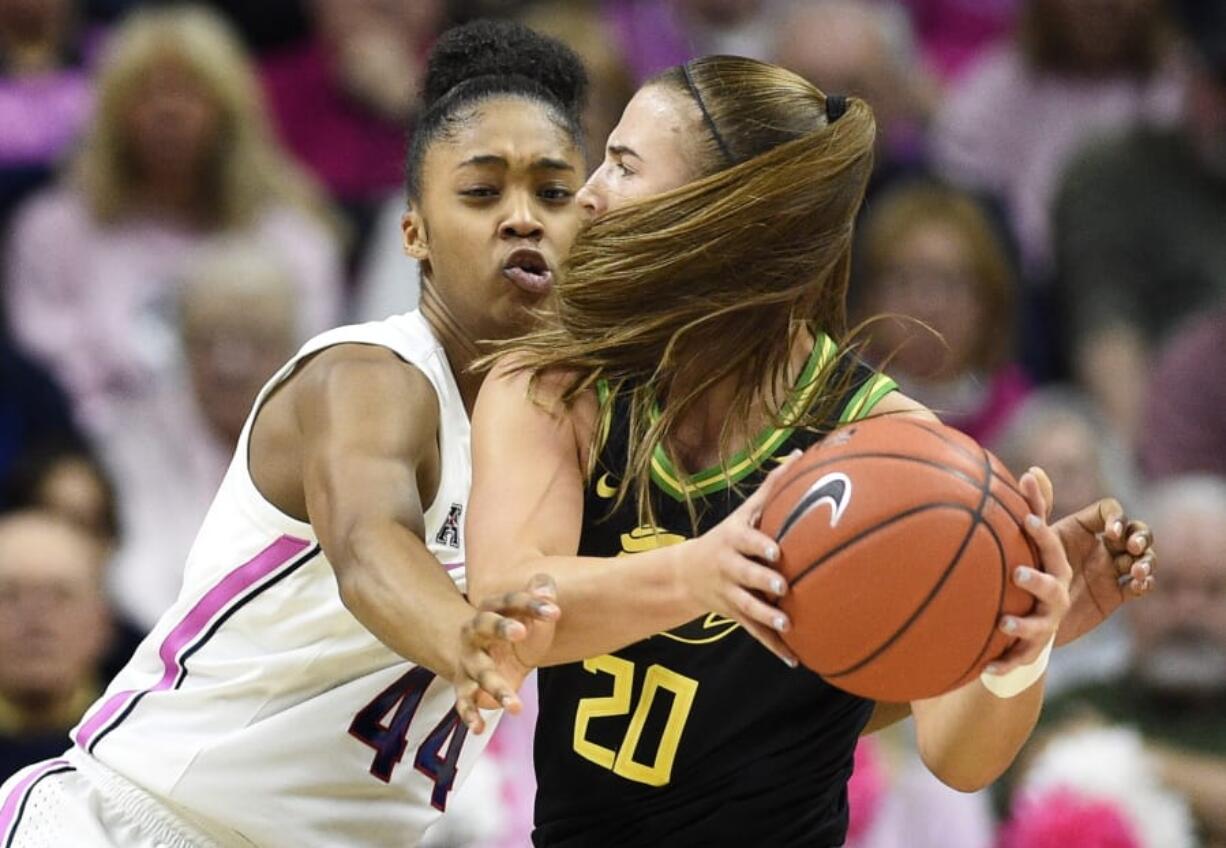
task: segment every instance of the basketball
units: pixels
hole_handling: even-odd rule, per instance
[[[803,664],[840,689],[876,700],[900,702],[939,695],[971,680],[1014,642],[997,627],[1001,614],[1027,615],[1034,597],[1015,585],[1010,574],[1019,564],[1040,567],[1038,555],[1021,524],[1030,510],[1017,482],[998,460],[969,437],[937,423],[899,416],[873,418],[838,429],[794,461],[764,509],[760,527],[780,543],[779,568],[790,586],[780,605],[793,624],[783,638]]]

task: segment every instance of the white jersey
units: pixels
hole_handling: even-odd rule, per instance
[[[310,525],[283,514],[262,497],[252,482],[246,458],[254,411],[244,427],[235,455],[187,560],[182,593],[74,732],[70,759],[91,756],[176,810],[224,844],[269,846],[414,845],[440,812],[491,734],[471,738],[453,710],[454,694],[450,683],[394,654],[359,623],[341,602],[335,576]],[[426,543],[462,592],[465,588],[463,518],[470,486],[469,421],[444,351],[419,311],[382,321],[332,330],[307,343],[264,387],[254,407],[291,374],[301,358],[339,343],[363,343],[389,348],[428,377],[438,397],[441,474],[437,493],[425,516]]]

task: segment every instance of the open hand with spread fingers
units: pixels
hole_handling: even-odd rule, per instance
[[[1070,591],[1070,608],[1057,634],[1056,646],[1067,644],[1097,627],[1126,602],[1144,595],[1153,589],[1156,560],[1153,533],[1145,522],[1127,516],[1119,502],[1113,498],[1104,498],[1051,524],[1064,547],[1073,575]],[[1032,468],[1029,472],[1039,485],[1047,504],[1051,503],[1051,482],[1041,468]]]
[[[503,708],[513,713],[521,712],[522,704],[516,693],[528,673],[538,665],[552,643],[556,624],[561,612],[556,602],[557,592],[553,579],[549,575],[537,574],[524,590],[488,598],[480,603],[477,614],[461,629],[460,663],[454,683],[457,693],[456,710],[471,732],[478,735],[484,731],[485,723],[480,710]]]

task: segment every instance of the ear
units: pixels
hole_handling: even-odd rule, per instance
[[[429,260],[429,252],[425,224],[419,212],[414,208],[410,208],[404,215],[401,222],[402,236],[402,244],[405,254],[423,263]]]

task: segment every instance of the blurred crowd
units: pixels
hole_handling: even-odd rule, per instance
[[[876,171],[859,227],[852,305],[866,348],[911,395],[998,453],[1015,474],[1039,464],[1053,479],[1059,515],[1111,493],[1155,527],[1161,569],[1156,593],[1053,660],[1042,730],[1008,777],[989,794],[958,795],[925,774],[903,726],[863,741],[851,790],[851,848],[1172,848],[1226,845],[1226,381],[1226,208],[1226,3],[1221,0],[536,0],[215,0],[188,5],[143,0],[0,0],[0,777],[67,747],[66,733],[178,591],[181,567],[259,387],[302,341],[327,327],[408,310],[416,304],[420,270],[401,252],[404,141],[413,130],[424,57],[443,28],[480,16],[515,17],[572,45],[593,77],[586,122],[591,167],[635,87],[662,69],[703,53],[734,53],[782,63],[828,92],[860,95],[874,107],[879,126]],[[436,838],[437,845],[522,845],[531,820],[530,720],[504,723],[489,758]]]

